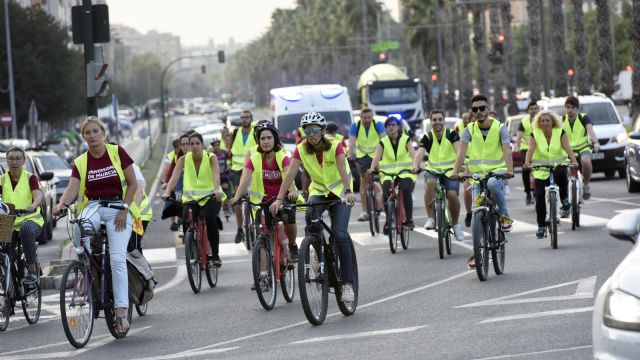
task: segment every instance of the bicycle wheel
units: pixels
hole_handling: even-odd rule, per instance
[[[295,272],[295,267],[290,264],[285,265],[281,265],[281,272],[280,283],[283,296],[287,302],[292,302],[295,297],[295,287],[296,283]]]
[[[8,327],[10,314],[11,300],[9,292],[11,281],[9,274],[8,259],[5,254],[0,254],[0,331],[4,331]]]
[[[146,315],[148,308],[148,301],[146,304],[140,305],[136,304],[135,306],[137,314],[141,317]]]
[[[387,216],[388,234],[390,249],[392,254],[396,253],[398,243],[397,222],[397,216],[396,201],[391,196],[388,201],[387,212]]]
[[[202,279],[199,258],[198,239],[193,229],[189,229],[185,241],[185,259],[188,278],[192,291],[197,294],[201,291],[201,283]]]
[[[38,322],[41,311],[41,298],[42,296],[40,282],[40,267],[38,263],[36,263],[36,274],[37,280],[35,284],[28,286],[30,287],[25,286],[25,295],[22,301],[22,307],[25,318],[29,324],[34,324]],[[28,270],[25,265],[25,274]]]
[[[116,321],[115,313],[115,309],[111,306],[107,306],[104,310],[106,323],[109,331],[114,338],[119,339],[126,337],[130,329],[130,328],[123,333],[119,333],[116,329],[114,322]],[[130,301],[127,311],[127,322],[129,323],[129,327],[131,326],[132,322],[133,305]]]
[[[243,238],[245,242],[245,246],[247,250],[251,250],[253,244],[255,240],[255,235],[252,230],[254,227],[253,220],[250,206],[246,203],[242,204],[243,217],[244,219],[242,229],[243,234]]]
[[[218,277],[219,267],[211,266],[207,264],[205,271],[207,281],[210,287],[213,288],[217,286]]]
[[[472,224],[472,233],[474,245],[474,255],[476,266],[475,266],[477,275],[480,281],[484,281],[487,279],[488,273],[489,252],[487,251],[488,229],[487,222],[489,221],[487,210],[480,210],[473,213]]]
[[[557,200],[556,193],[552,191],[548,192],[549,200],[549,210],[548,208],[549,220],[548,225],[550,237],[550,244],[553,249],[557,249],[557,228],[558,224],[556,208],[557,206]]]
[[[575,230],[579,225],[579,219],[580,213],[578,197],[577,181],[572,179],[571,184],[571,214],[572,226],[572,230]]]
[[[266,242],[271,240],[265,236],[261,236],[254,245],[252,253],[252,259],[253,277],[257,295],[260,302],[265,310],[272,310],[276,302],[277,293],[276,286],[275,270],[271,254]]]
[[[375,222],[374,215],[375,211],[374,210],[374,202],[372,190],[368,188],[366,191],[366,198],[367,212],[370,232],[372,236],[375,236],[376,232],[375,233],[375,229],[374,220]]]
[[[61,279],[60,294],[60,311],[63,328],[66,336],[71,345],[77,348],[81,348],[85,346],[91,337],[94,324],[94,296],[92,279],[82,262],[74,261],[66,269]]]
[[[409,243],[411,230],[409,227],[405,226],[403,226],[400,238],[402,247],[405,250],[407,250],[409,246]]]
[[[349,246],[351,250],[352,266],[354,281],[352,285],[354,293],[354,301],[350,303],[344,303],[341,299],[342,295],[342,291],[341,286],[339,289],[335,289],[335,295],[338,306],[340,310],[345,316],[349,316],[354,314],[356,310],[357,306],[358,298],[358,271],[357,260],[355,250],[350,236],[348,235]],[[341,278],[342,270],[341,265],[339,261],[339,257],[336,248],[334,253],[338,260],[337,263],[338,275],[339,280]]]
[[[320,273],[320,245],[318,240],[313,236],[308,236],[303,239],[299,250],[298,273],[298,284],[301,303],[306,317],[309,322],[314,325],[320,325],[325,320],[328,306],[328,277]]]
[[[438,200],[435,205],[435,211],[436,223],[438,239],[438,248],[439,258],[442,259],[444,258],[445,246],[445,237],[446,227],[442,201]]]
[[[506,255],[505,252],[505,247],[506,239],[504,233],[501,231],[497,231],[497,241],[491,251],[492,259],[494,270],[497,275],[500,275],[504,273],[504,267]]]

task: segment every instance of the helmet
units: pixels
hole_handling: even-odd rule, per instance
[[[302,127],[313,124],[318,125],[324,128],[327,124],[325,117],[321,114],[317,112],[309,112],[302,116],[300,124],[301,128]]]
[[[328,121],[326,127],[326,131],[329,133],[334,133],[338,131],[338,127],[335,122],[331,121]]]
[[[221,141],[219,138],[215,137],[211,139],[211,145],[218,143],[222,142]]]
[[[273,124],[270,120],[259,120],[256,124],[254,130],[254,137],[257,144],[259,141],[260,133],[264,130],[271,130],[275,138],[279,135],[278,134],[277,130]]]
[[[397,118],[398,117],[390,116],[385,120],[384,127],[385,125],[385,129],[389,124],[394,123],[399,126],[402,126],[402,120]]]

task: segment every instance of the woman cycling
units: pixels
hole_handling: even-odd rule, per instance
[[[336,139],[325,137],[325,130],[327,122],[324,116],[316,112],[309,112],[302,117],[301,125],[306,135],[305,139],[297,145],[291,163],[280,188],[276,201],[271,205],[270,210],[273,215],[277,212],[301,165],[303,164],[311,179],[309,190],[309,202],[318,202],[333,199],[339,199],[344,195],[347,204],[339,203],[333,207],[332,226],[335,233],[342,272],[342,302],[349,303],[354,301],[352,257],[347,231],[351,208],[355,201],[355,196],[351,189],[350,171],[346,162],[344,149]],[[306,215],[306,224],[310,225],[313,215],[313,208],[308,208]],[[326,207],[320,206],[315,208],[319,215],[323,213]]]
[[[227,198],[222,192],[219,183],[220,179],[219,164],[216,155],[205,151],[202,136],[198,133],[192,133],[189,137],[190,151],[179,159],[172,176],[163,194],[164,199],[168,198],[178,181],[184,169],[182,203],[197,201],[196,203],[183,206],[183,228],[186,228],[189,208],[195,214],[199,214],[201,210],[204,210],[208,239],[211,246],[212,254],[208,260],[212,266],[220,267],[222,263],[219,256],[219,239],[218,216],[221,206],[221,202]]]
[[[87,151],[75,159],[70,181],[53,212],[54,215],[59,215],[62,208],[73,201],[77,195],[79,217],[92,221],[94,229],[99,229],[101,220],[105,222],[109,244],[110,260],[116,314],[115,327],[122,334],[128,330],[127,311],[129,305],[128,290],[128,277],[126,261],[127,246],[131,235],[133,219],[129,209],[138,187],[132,160],[123,147],[106,143],[106,132],[104,124],[95,116],[88,116],[81,125],[81,135],[89,147]],[[101,202],[106,202],[122,205],[126,209],[120,210],[101,206]],[[74,239],[80,238],[80,227],[76,226]]]
[[[281,186],[283,175],[288,171],[290,164],[290,159],[285,152],[279,138],[278,131],[270,121],[258,123],[254,130],[258,145],[256,151],[253,151],[243,170],[238,188],[234,197],[231,201],[232,205],[244,196],[251,182],[250,200],[255,203],[268,201],[277,196]],[[296,242],[297,230],[294,217],[290,222],[286,222],[284,228],[288,238],[291,261],[297,261],[298,249]],[[298,196],[295,183],[290,183],[288,199],[294,202]],[[265,215],[267,224],[271,223],[271,214],[266,211]]]
[[[537,165],[551,165],[566,163],[567,154],[571,160],[571,166],[579,166],[566,134],[562,127],[562,122],[559,116],[549,109],[536,114],[532,123],[532,135],[529,140],[524,166],[528,168]],[[538,227],[536,238],[543,238],[545,230],[546,209],[545,194],[545,186],[550,185],[550,174],[548,169],[537,169],[532,172],[535,180],[534,194]],[[570,204],[568,200],[568,177],[566,167],[558,167],[554,172],[554,178],[559,188],[562,205],[561,212],[561,217],[567,217],[570,209]]]

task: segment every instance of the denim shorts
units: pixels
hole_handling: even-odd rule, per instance
[[[448,178],[447,177],[444,181],[444,188],[448,191],[454,191],[459,194],[460,181],[458,180],[452,180]],[[438,177],[428,172],[425,172],[425,184],[427,179],[438,179]]]

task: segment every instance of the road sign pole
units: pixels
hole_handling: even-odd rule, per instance
[[[83,37],[84,58],[85,68],[87,70],[89,64],[94,60],[93,24],[92,5],[91,0],[82,0],[82,15]],[[97,116],[97,103],[95,95],[91,96],[87,96],[86,100],[87,108],[87,116]],[[86,74],[87,80],[90,75],[87,71]]]

